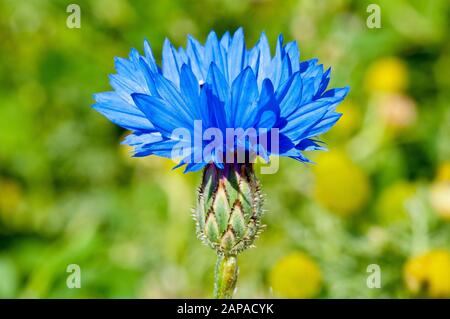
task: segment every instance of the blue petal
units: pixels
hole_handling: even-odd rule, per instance
[[[327,150],[326,147],[319,145],[319,143],[318,141],[306,138],[306,139],[301,140],[296,146],[296,149],[303,151],[323,150]]]
[[[313,67],[317,64],[318,60],[317,58],[314,58],[309,60],[301,62],[300,65],[300,72],[303,73],[304,73],[312,67]]]
[[[301,103],[303,104],[312,101],[318,90],[322,79],[323,71],[323,65],[317,65],[312,67],[302,74],[303,82],[303,86]]]
[[[290,138],[295,143],[305,136],[311,128],[312,128],[324,117],[328,110],[329,103],[326,101],[314,101],[297,109],[288,119],[287,125],[280,131]]]
[[[260,61],[260,51],[255,47],[249,52],[248,57],[248,64],[252,69],[256,77],[258,78],[259,67]]]
[[[151,71],[151,72],[156,73],[158,72],[158,68],[152,52],[151,47],[148,41],[146,39],[144,42],[144,50],[146,61]]]
[[[171,81],[178,87],[179,83],[179,70],[181,69],[181,65],[178,60],[176,56],[176,52],[168,39],[165,39],[163,47],[162,58],[162,71],[164,76]]]
[[[230,82],[234,81],[234,80],[241,72],[244,66],[245,58],[245,44],[243,30],[244,29],[240,28],[234,33],[232,40],[228,53],[228,78]]]
[[[204,49],[202,45],[195,39],[191,36],[189,36],[188,41],[186,53],[189,59],[193,72],[197,78],[198,82],[204,82],[206,77],[206,67],[207,67],[204,63]]]
[[[186,51],[183,47],[179,47],[176,55],[177,59],[177,63],[178,67],[180,64],[181,66],[184,64],[189,64],[189,58],[187,55]],[[181,67],[179,67],[179,72],[181,69]]]
[[[269,77],[271,73],[271,55],[270,48],[267,37],[266,36],[264,32],[261,35],[259,40],[256,46],[259,50],[260,54],[260,59],[259,66],[257,74],[258,74],[258,87],[260,88],[262,84],[263,80]]]
[[[311,137],[326,132],[330,127],[334,125],[341,115],[335,111],[338,104],[344,99],[348,92],[350,88],[346,87],[344,88],[338,88],[330,90],[323,94],[321,98],[309,104],[305,105],[301,107],[301,111],[306,112],[314,112],[320,109],[325,108],[327,111],[322,119],[313,126],[302,138]]]
[[[298,108],[301,102],[302,96],[302,86],[303,88],[302,78],[300,72],[296,72],[292,77],[290,77],[288,81],[283,84],[277,92],[277,99],[280,106],[281,116],[286,117],[290,115],[294,110]]]
[[[141,146],[142,147],[136,147],[134,157],[141,157],[151,155],[155,155],[168,158],[172,158],[179,154],[186,152],[186,153],[190,153],[191,151],[189,142],[182,141],[176,140],[172,140],[168,139],[170,140],[165,140]]]
[[[310,132],[306,135],[305,134],[305,138],[316,136],[322,134],[326,132],[339,120],[342,115],[343,114],[339,113],[333,111],[331,112],[327,112],[320,122],[319,122],[311,128]]]
[[[214,94],[216,94],[219,99],[223,102],[224,102],[228,99],[229,95],[229,87],[224,75],[217,66],[214,62],[210,65],[206,81],[206,84],[210,85],[211,88]]]
[[[231,40],[230,33],[227,31],[222,37],[220,41],[220,45],[226,50],[224,51],[228,51],[229,47],[231,43]]]
[[[328,68],[324,74],[322,76],[321,82],[319,87],[314,98],[317,98],[321,96],[322,94],[326,89],[329,83],[330,79],[331,68]]]
[[[124,77],[129,78],[134,78],[134,65],[130,60],[123,58],[119,57],[115,57],[114,60],[114,65],[117,72],[119,74]]]
[[[131,95],[132,97],[138,107],[158,130],[166,137],[170,138],[174,130],[180,128],[184,128],[192,130],[193,123],[182,117],[180,117],[176,107],[161,99],[156,97],[143,94],[136,93]]]
[[[271,79],[275,89],[277,89],[280,84],[281,75],[283,66],[284,50],[282,45],[283,41],[283,36],[280,34],[278,38],[276,49],[276,53],[275,56],[272,61],[272,70]]]
[[[229,110],[225,105],[229,97],[229,88],[224,76],[220,71],[218,67],[212,62],[208,72],[206,82],[203,88],[206,94],[208,106],[204,111],[208,112],[211,116],[213,126],[218,128],[225,129],[227,125],[232,118],[233,113],[229,112]],[[202,116],[206,118],[206,115]]]
[[[277,123],[280,115],[280,111],[279,106],[274,93],[274,89],[272,84],[270,80],[266,79],[263,83],[261,92],[257,107],[255,111],[256,119],[253,125],[255,128],[259,128],[270,129]]]
[[[251,68],[247,67],[235,80],[232,85],[231,91],[231,95],[230,106],[229,108],[231,120],[228,124],[228,127],[239,128],[243,128],[242,125],[247,119],[245,114],[246,108],[252,107],[251,103],[255,103],[258,96],[258,89],[256,79],[254,74]]]
[[[150,144],[161,141],[163,139],[160,133],[158,132],[146,132],[138,131],[133,133],[126,136],[122,143],[130,146],[145,145]]]
[[[290,156],[290,158],[294,159],[301,162],[308,163],[315,163],[313,162],[307,158],[299,151],[297,155],[295,156]]]
[[[186,105],[185,101],[172,82],[171,82],[159,74],[154,74],[153,80],[154,79],[157,90],[160,97],[171,105],[173,109],[177,114],[176,115],[182,118],[188,122],[192,122],[195,118],[191,108]]]
[[[110,84],[115,90],[117,95],[123,100],[127,102],[132,103],[132,100],[130,94],[136,92],[144,93],[146,92],[142,92],[142,87],[135,82],[128,78],[126,78],[117,74],[114,74],[109,76],[110,80]]]
[[[342,100],[345,98],[348,93],[350,88],[347,86],[348,87],[331,89],[325,92],[322,96],[322,98],[330,97],[335,98]]]
[[[187,107],[191,109],[192,113],[194,119],[201,119],[201,109],[199,95],[200,91],[200,87],[195,76],[190,68],[186,64],[182,66],[180,77],[180,85],[181,93],[183,97],[186,101]]]
[[[207,41],[205,45],[205,61],[208,66],[212,63],[215,63],[218,68],[223,75],[227,76],[227,67],[226,54],[224,49],[220,45],[216,34],[213,30],[207,37]]]
[[[126,102],[119,98],[115,92],[106,92],[102,93],[94,94],[94,98],[97,102],[92,107],[106,117],[115,124],[130,130],[153,130],[154,127],[140,110],[133,105]]]
[[[150,95],[158,95],[158,94],[155,83],[153,74],[155,74],[145,60],[141,57],[139,61],[141,69],[142,69],[143,78],[145,79],[145,83],[147,84],[148,92]],[[148,93],[144,91],[139,93]],[[135,93],[137,92],[132,92]]]
[[[283,59],[281,72],[279,82],[280,86],[281,85],[284,83],[291,77],[292,73],[292,69],[291,62],[289,56],[286,55]]]
[[[292,42],[290,42],[285,46],[285,50],[290,59],[291,64],[292,68],[292,72],[294,73],[300,70],[300,54],[296,40]]]

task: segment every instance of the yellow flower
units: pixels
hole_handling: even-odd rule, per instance
[[[439,166],[436,178],[436,181],[449,182],[450,182],[450,161],[445,161],[447,162],[444,162]]]
[[[350,135],[356,131],[360,124],[362,119],[361,110],[359,106],[350,101],[345,100],[338,108],[337,111],[344,114],[339,120],[336,124],[335,128],[332,130],[336,133],[341,135],[346,136]]]
[[[315,158],[317,165],[313,166],[313,171],[315,176],[314,197],[320,203],[336,214],[343,216],[348,216],[357,213],[366,203],[370,194],[370,184],[367,176],[364,171],[354,164],[351,161],[346,154],[337,150],[330,152],[322,153]]]
[[[429,191],[430,201],[431,205],[441,217],[450,221],[450,162],[445,162],[441,164],[438,170],[436,178],[432,185],[430,187],[430,193]]]
[[[404,270],[404,278],[408,289],[411,293],[416,295],[424,292],[428,296],[434,298],[446,298],[450,297],[450,253],[445,250],[433,250],[421,255],[409,259],[405,265]]]
[[[384,189],[381,194],[377,202],[375,210],[379,221],[383,224],[389,224],[394,223],[398,221],[405,220],[408,216],[408,212],[406,208],[406,204],[408,200],[414,196],[416,192],[416,185],[407,182],[401,181],[388,186]]]
[[[366,89],[370,92],[398,92],[404,90],[408,83],[408,73],[407,68],[403,61],[395,57],[386,57],[372,64],[367,71],[365,81]]]
[[[284,257],[275,264],[269,275],[269,281],[275,295],[288,298],[311,298],[315,296],[319,293],[321,287],[322,279],[321,271],[315,261],[305,254],[299,252],[295,252]]]
[[[450,220],[450,182],[435,182],[430,188],[430,201],[431,205],[436,211],[439,215],[445,219]]]

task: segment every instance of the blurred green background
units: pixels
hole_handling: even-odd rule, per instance
[[[283,159],[276,175],[260,175],[266,197],[265,231],[256,243],[257,248],[245,252],[239,257],[240,269],[237,297],[371,298],[450,297],[450,2],[446,0],[420,1],[320,1],[275,0],[137,1],[114,0],[76,1],[81,7],[81,29],[66,28],[68,1],[29,1],[0,0],[0,297],[62,298],[99,297],[116,298],[211,297],[215,253],[197,240],[190,210],[194,205],[200,174],[183,175],[181,170],[169,171],[175,163],[161,158],[130,158],[127,148],[119,144],[125,133],[90,108],[93,93],[110,90],[107,75],[114,72],[113,56],[127,56],[131,46],[142,50],[144,38],[148,38],[159,59],[164,38],[168,37],[177,45],[185,45],[186,34],[191,34],[203,41],[211,28],[221,33],[243,26],[248,45],[252,46],[264,29],[273,45],[281,31],[287,41],[298,39],[303,59],[317,57],[327,67],[332,65],[332,86],[352,86],[347,100],[338,108],[345,116],[325,137],[330,152],[308,154],[317,164],[307,165]],[[373,2],[381,7],[381,29],[368,29],[366,7]],[[78,264],[81,269],[81,289],[69,289],[66,285],[68,264]],[[381,289],[369,289],[366,282],[371,264],[379,265],[381,272]]]

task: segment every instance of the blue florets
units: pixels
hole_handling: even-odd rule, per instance
[[[282,35],[278,39],[275,56],[271,56],[268,40],[263,32],[256,46],[247,51],[242,28],[238,29],[232,37],[228,32],[219,40],[214,32],[210,33],[204,46],[192,37],[188,38],[187,48],[175,49],[166,39],[162,54],[162,69],[157,65],[148,42],[144,43],[144,57],[132,48],[129,59],[115,58],[116,74],[110,76],[110,82],[115,91],[96,94],[94,108],[114,123],[133,132],[125,138],[124,143],[134,147],[135,156],[155,155],[180,159],[180,165],[187,164],[186,171],[196,171],[213,162],[220,168],[227,162],[227,155],[241,149],[250,154],[268,159],[270,155],[287,156],[304,162],[308,161],[301,151],[323,149],[315,137],[329,130],[342,115],[334,110],[348,92],[348,87],[327,89],[330,78],[330,69],[325,71],[315,58],[300,63],[300,53],[295,41],[284,45]],[[229,129],[241,129],[250,134],[233,136],[231,145],[226,138]],[[222,135],[224,143],[217,136]],[[195,136],[200,136],[201,140],[197,141]]]

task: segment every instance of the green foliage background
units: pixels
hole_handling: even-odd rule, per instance
[[[269,275],[279,259],[299,250],[313,259],[320,269],[323,279],[318,293],[309,297],[329,298],[348,297],[412,297],[404,282],[403,267],[408,258],[432,249],[450,249],[450,226],[447,218],[432,204],[430,193],[439,171],[450,160],[450,76],[450,3],[446,0],[420,1],[321,1],[274,0],[138,1],[115,0],[75,1],[81,8],[81,29],[66,28],[68,1],[0,0],[0,297],[74,298],[85,297],[150,297],[210,297],[215,254],[197,240],[190,210],[193,206],[200,174],[183,175],[181,171],[169,171],[174,163],[158,158],[130,158],[125,147],[118,145],[125,133],[90,108],[93,93],[110,90],[107,75],[114,72],[113,56],[127,56],[131,46],[142,50],[144,38],[148,38],[158,59],[166,35],[177,45],[185,45],[186,34],[191,34],[203,41],[211,28],[221,33],[243,26],[248,44],[253,45],[265,30],[273,46],[280,31],[289,40],[297,39],[304,59],[316,57],[326,66],[332,66],[332,86],[351,85],[351,92],[342,112],[351,119],[324,136],[330,152],[311,156],[318,164],[306,165],[282,159],[277,175],[261,175],[267,210],[264,220],[268,227],[257,242],[257,247],[241,254],[237,297],[270,297],[274,295]],[[406,110],[406,125],[396,129],[396,119],[378,111],[385,103],[395,108],[398,95]],[[369,289],[366,284],[367,265],[379,264],[382,271],[382,289]],[[368,29],[366,7],[374,2],[380,4],[382,28]],[[81,289],[67,289],[68,264],[78,264],[81,268]],[[395,57],[394,69],[381,65],[381,80],[371,80],[370,68],[389,57]],[[383,87],[384,80],[396,77],[395,64],[406,69],[398,85]],[[405,197],[403,191],[393,192],[391,186],[400,184],[415,189]],[[346,176],[339,165],[348,166],[359,177]],[[336,164],[329,154],[340,154],[348,160]],[[317,195],[320,186],[331,196]],[[300,288],[303,282],[292,282]]]

